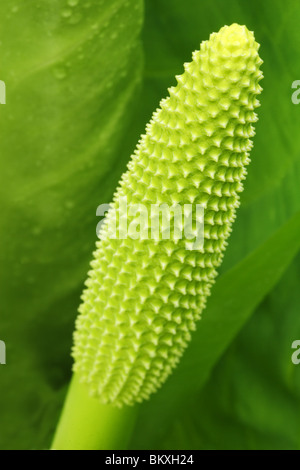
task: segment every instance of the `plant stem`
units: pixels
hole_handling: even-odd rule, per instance
[[[127,446],[135,420],[136,411],[137,407],[127,407],[120,408],[110,405],[103,405],[96,399],[89,396],[87,387],[79,382],[77,374],[74,374],[70,386],[60,420],[55,435],[51,450],[124,450]]]

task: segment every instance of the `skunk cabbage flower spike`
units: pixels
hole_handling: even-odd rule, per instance
[[[244,26],[234,24],[223,28],[201,44],[200,50],[193,53],[193,61],[184,65],[184,73],[177,77],[177,86],[169,88],[169,96],[160,103],[140,141],[116,192],[112,206],[105,220],[84,291],[74,338],[73,356],[75,360],[74,370],[82,383],[86,383],[91,395],[98,397],[102,403],[111,403],[116,405],[133,404],[147,398],[164,382],[182,355],[205,305],[224,253],[239,203],[239,194],[242,190],[254,134],[253,123],[258,120],[254,109],[260,105],[256,97],[262,91],[259,82],[263,76],[259,68],[262,62],[258,54],[259,45],[255,42],[254,35]],[[112,238],[115,212],[120,224],[123,216],[120,203],[121,198],[126,198],[128,206],[142,203],[150,212],[151,205],[198,204],[204,208],[204,249],[187,249],[187,239],[155,239]]]

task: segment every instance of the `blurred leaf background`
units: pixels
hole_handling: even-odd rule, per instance
[[[88,0],[13,0],[0,4],[0,79],[6,82],[8,103],[0,108],[0,200],[1,204],[0,245],[0,338],[7,344],[7,365],[0,367],[0,449],[41,449],[49,447],[70,378],[72,333],[81,291],[96,238],[96,206],[110,201],[119,178],[147,121],[175,79],[200,43],[225,24],[240,23],[254,31],[264,63],[263,91],[252,159],[239,213],[219,277],[192,342],[176,372],[152,399],[139,407],[137,423],[131,438],[131,449],[300,449],[300,367],[291,363],[291,343],[300,337],[300,132],[300,108],[291,102],[292,82],[300,78],[299,37],[300,5],[297,0],[252,0],[201,0]]]

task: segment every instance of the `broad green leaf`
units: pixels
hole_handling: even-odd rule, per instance
[[[128,157],[128,151],[124,149],[134,107],[138,97],[142,60],[139,37],[142,21],[142,0],[118,0],[86,2],[82,0],[13,0],[0,3],[0,78],[6,82],[8,103],[0,108],[1,141],[0,146],[0,193],[1,215],[0,279],[1,299],[0,338],[7,344],[7,365],[0,368],[0,448],[38,448],[47,446],[62,403],[63,386],[69,379],[71,366],[70,353],[71,337],[81,291],[96,238],[96,209],[99,204],[110,202],[115,185]]]
[[[300,296],[299,286],[300,278],[300,257],[298,256],[274,290],[267,296],[218,364],[210,380],[201,393],[186,408],[184,417],[177,421],[171,432],[163,444],[165,448],[174,447],[214,449],[300,449],[300,432],[299,411],[300,389],[300,365],[293,364],[291,357],[294,350],[290,347],[294,341],[300,339],[300,318],[299,314]]]

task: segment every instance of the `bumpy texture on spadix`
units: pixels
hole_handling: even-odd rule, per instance
[[[184,64],[184,73],[177,77],[177,86],[169,89],[169,96],[161,102],[141,139],[116,192],[113,205],[106,218],[83,295],[83,300],[76,326],[73,354],[75,361],[74,369],[81,381],[87,383],[91,394],[99,397],[102,402],[119,405],[139,402],[146,398],[162,384],[175,366],[188,342],[204,307],[223,255],[239,201],[239,194],[242,190],[254,132],[252,124],[258,119],[254,111],[259,104],[256,97],[262,91],[258,83],[262,76],[259,66],[262,62],[253,34],[244,26],[232,24],[211,35],[209,40],[202,43],[199,51],[194,52],[192,62]],[[121,220],[124,214],[120,214],[119,197],[126,197],[128,205],[143,203],[148,209],[153,204],[201,204],[204,208],[204,250],[187,250],[186,239],[155,240],[151,239],[111,239],[114,224],[113,209],[119,214]]]

